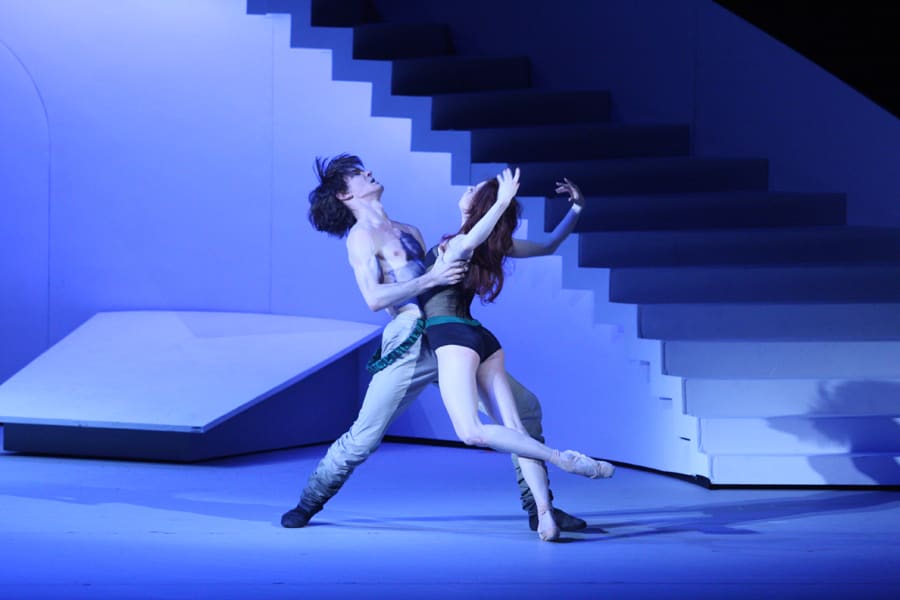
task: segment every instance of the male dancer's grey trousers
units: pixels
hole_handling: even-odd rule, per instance
[[[302,494],[299,506],[310,514],[318,512],[329,499],[336,494],[355,469],[379,446],[388,428],[396,418],[422,391],[429,384],[437,381],[438,370],[435,356],[423,335],[401,358],[374,375],[371,380],[357,418],[349,430],[333,443],[310,477]],[[535,395],[510,376],[510,382],[521,420],[529,435],[543,443],[541,407]],[[396,316],[385,328],[382,335],[382,357],[408,338],[416,324],[416,314],[412,311]],[[535,502],[520,470],[517,458],[512,456],[520,489],[523,509],[530,513],[536,511]]]

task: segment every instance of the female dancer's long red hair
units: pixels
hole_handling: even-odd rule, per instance
[[[466,276],[462,283],[464,289],[471,294],[480,296],[483,303],[493,302],[502,290],[504,282],[504,262],[513,245],[512,235],[518,224],[520,213],[520,205],[514,197],[496,225],[487,240],[476,248],[471,258]],[[487,212],[496,201],[500,183],[495,179],[487,180],[474,194],[467,218],[457,235],[468,233]]]

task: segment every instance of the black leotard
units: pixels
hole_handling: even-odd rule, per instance
[[[478,353],[482,362],[501,348],[500,344],[494,335],[471,316],[470,307],[474,296],[472,292],[464,288],[461,282],[454,285],[433,287],[427,290],[417,298],[426,318],[426,335],[432,348],[436,349],[442,346],[453,345],[468,347]],[[424,263],[426,268],[432,268],[437,258],[437,246],[427,252]]]

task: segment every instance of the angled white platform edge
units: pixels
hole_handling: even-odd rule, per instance
[[[336,320],[264,314],[160,311],[100,312],[0,386],[0,422],[5,422],[5,449],[26,452],[172,460],[194,460],[325,441],[335,438],[353,421],[366,380],[364,364],[377,341],[380,326]]]

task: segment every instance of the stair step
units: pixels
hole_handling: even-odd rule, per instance
[[[738,454],[745,455],[759,453],[771,455],[786,454],[801,454],[812,455],[865,453],[900,455],[900,417],[887,416],[835,417],[818,417],[791,416],[767,418],[699,418],[700,444],[702,452],[714,455]]]
[[[900,453],[874,454],[853,453],[849,454],[803,455],[729,455],[709,457],[711,483],[718,485],[760,485],[789,486],[808,485],[813,486],[830,485],[861,486],[884,485],[900,485]],[[782,505],[777,514],[784,514]],[[809,499],[803,499],[802,504],[808,503]]]
[[[389,60],[450,55],[454,52],[449,28],[443,24],[396,24],[374,23],[354,27],[353,42],[353,59]]]
[[[311,11],[310,22],[312,26],[331,27],[351,27],[362,24],[375,22],[379,21],[379,16],[371,0],[311,0]]]
[[[599,123],[580,123],[575,124],[473,129],[472,134],[472,160],[478,162],[508,162],[554,160],[596,159],[628,157],[663,156],[680,156],[690,154],[690,132],[688,126],[676,125],[630,125]]]
[[[529,89],[434,95],[432,101],[432,128],[436,130],[450,129],[463,130],[486,127],[508,127],[597,122],[607,122],[610,117],[610,95],[608,91],[552,91]]]
[[[512,165],[520,167],[522,172],[519,196],[545,196],[553,193],[556,181],[565,176],[577,183],[584,194],[642,194],[666,192],[685,192],[765,189],[768,184],[768,165],[765,159],[678,157],[660,158],[635,158],[611,160],[589,160],[517,163]],[[482,163],[472,163],[472,173],[480,175],[473,180],[483,179],[482,175],[496,172],[495,163],[485,163],[486,169],[481,168]]]
[[[426,95],[446,93],[525,88],[531,85],[531,65],[528,57],[471,57],[446,56],[393,60],[392,93],[398,95]]]
[[[610,301],[634,304],[733,302],[808,303],[900,302],[900,265],[844,265],[840,266],[808,266],[752,267],[730,266],[617,268],[610,271]]]
[[[768,418],[786,416],[861,416],[900,415],[900,379],[701,379],[690,378],[683,382],[686,413],[694,416],[723,418],[748,417]]]
[[[819,340],[900,340],[900,303],[860,303],[856,304],[641,304],[638,309],[639,333],[643,338],[670,340],[756,340],[784,341]]]
[[[583,267],[621,267],[740,264],[746,265],[809,264],[832,264],[891,261],[900,263],[900,229],[892,228],[858,227],[839,226],[835,227],[726,229],[674,231],[626,231],[585,233],[579,236],[579,265]]]
[[[263,15],[268,14],[291,13],[301,7],[295,0],[247,0],[247,14]]]
[[[704,228],[842,225],[846,223],[846,198],[844,194],[777,192],[764,191],[717,192],[618,196],[588,196],[575,232]],[[569,209],[570,203],[564,198],[547,198],[545,202],[545,231],[552,231]]]
[[[687,378],[736,379],[849,378],[900,378],[900,341],[829,342],[728,342],[687,341],[662,341],[663,373]]]

